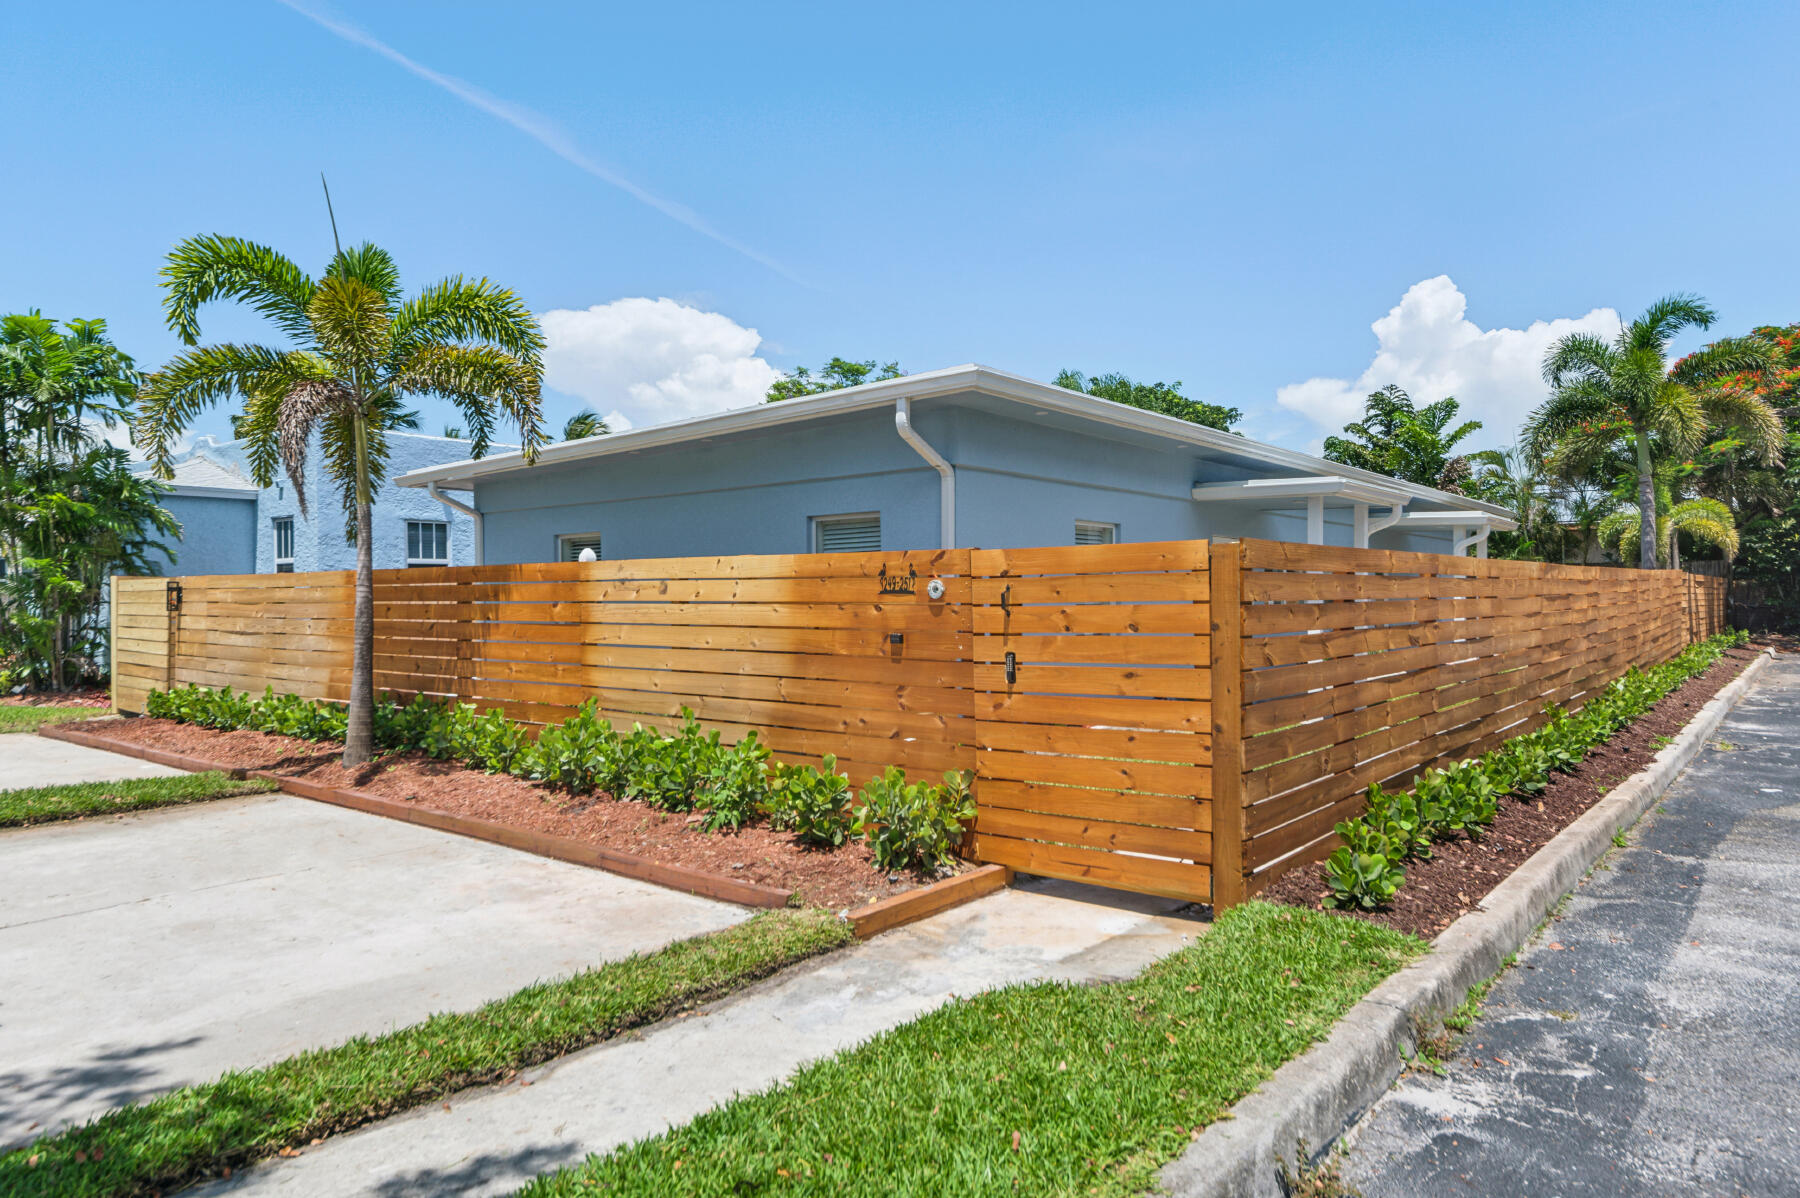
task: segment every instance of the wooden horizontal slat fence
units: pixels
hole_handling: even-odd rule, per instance
[[[971,564],[977,796],[974,848],[977,858],[1032,872],[1203,902],[1210,901],[1211,821],[1210,667],[1207,631],[1208,559],[1205,541],[1087,547],[974,551]]]
[[[1471,757],[1540,724],[1546,703],[1575,707],[1631,667],[1656,664],[1723,626],[1706,584],[1674,571],[1642,571],[1245,541],[1226,554],[1237,573],[1241,710],[1237,760],[1245,893],[1253,893],[1287,868],[1319,859],[1337,843],[1333,826],[1360,813],[1368,784],[1403,785],[1428,768]]]
[[[447,697],[536,725],[562,720],[590,697],[616,725],[676,726],[684,706],[732,741],[753,730],[784,760],[811,760],[831,752],[858,783],[891,764],[928,778],[953,768],[977,773],[973,856],[1020,870],[1227,906],[1333,846],[1333,824],[1356,813],[1368,782],[1401,783],[1423,768],[1473,754],[1537,723],[1544,702],[1577,703],[1632,665],[1649,665],[1724,627],[1724,580],[1670,572],[1558,566],[1263,542],[1191,542],[1037,549],[695,558],[376,571],[374,581],[377,691]],[[352,576],[336,573],[114,579],[114,703],[139,712],[149,691],[193,683],[345,701],[351,660]]]

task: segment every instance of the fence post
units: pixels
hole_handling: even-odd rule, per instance
[[[1242,782],[1242,549],[1240,543],[1214,541],[1209,546],[1210,677],[1212,724],[1212,904],[1214,916],[1246,899],[1246,878],[1243,853],[1245,822]]]
[[[108,615],[109,622],[107,648],[109,683],[110,712],[114,715],[120,714],[118,703],[118,645],[119,575],[114,574],[109,577],[108,602],[109,606]]]

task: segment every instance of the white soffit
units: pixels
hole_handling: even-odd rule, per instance
[[[1334,499],[1344,503],[1362,503],[1386,506],[1404,505],[1412,496],[1408,491],[1363,480],[1339,476],[1304,476],[1297,477],[1253,479],[1235,482],[1198,484],[1192,488],[1192,499],[1205,502],[1255,502],[1283,504],[1316,498]]]
[[[1406,512],[1401,519],[1401,527],[1452,527],[1483,528],[1490,531],[1514,531],[1518,526],[1516,520],[1483,511],[1464,510],[1460,511]]]

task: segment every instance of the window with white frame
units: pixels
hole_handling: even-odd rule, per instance
[[[407,521],[407,567],[440,566],[449,566],[448,525],[444,522],[422,521]]]
[[[1118,525],[1114,523],[1086,520],[1076,520],[1074,530],[1074,544],[1079,545],[1096,545],[1113,544],[1117,542]]]
[[[881,550],[881,525],[879,512],[860,513],[812,517],[813,551],[819,553],[844,552],[872,552]]]
[[[582,533],[578,534],[560,534],[557,539],[557,557],[559,561],[576,562],[581,560],[581,555],[584,550],[591,549],[595,560],[602,559],[602,536],[598,533]]]
[[[294,572],[294,522],[292,517],[275,517],[272,521],[274,551],[273,555],[275,572],[284,573]]]

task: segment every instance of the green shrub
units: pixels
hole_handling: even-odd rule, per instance
[[[861,793],[862,802],[854,812],[854,830],[867,840],[876,863],[883,869],[898,870],[936,871],[950,865],[963,838],[965,822],[976,814],[970,792],[971,775],[953,771],[945,774],[942,786],[922,782],[908,783],[903,769],[892,766],[865,785]]]
[[[682,708],[683,726],[674,736],[663,737],[648,729],[634,728],[632,752],[624,795],[669,811],[682,812],[693,810],[701,783],[710,775],[722,751],[717,730],[703,733],[691,710]]]
[[[528,773],[530,766],[523,761],[533,743],[522,725],[507,718],[499,708],[493,708],[477,718],[471,705],[463,708],[469,715],[455,727],[456,745],[455,756],[461,760],[480,765],[489,773],[513,773],[515,765],[524,765]]]
[[[1404,882],[1405,874],[1396,847],[1380,829],[1359,819],[1338,824],[1336,830],[1345,843],[1331,854],[1324,866],[1325,878],[1332,891],[1323,902],[1326,907],[1373,909],[1385,905]]]
[[[1746,643],[1748,634],[1732,633],[1692,646],[1670,661],[1646,671],[1633,668],[1607,686],[1576,712],[1548,705],[1543,726],[1521,735],[1483,756],[1415,777],[1411,795],[1370,786],[1364,814],[1335,828],[1344,843],[1324,864],[1325,877],[1332,890],[1328,905],[1373,908],[1386,902],[1404,880],[1403,860],[1429,855],[1429,843],[1459,833],[1475,836],[1496,818],[1499,799],[1507,794],[1528,795],[1543,790],[1553,772],[1573,770],[1588,752],[1645,712],[1689,678],[1711,666],[1729,648]]]
[[[774,825],[793,831],[802,843],[826,847],[840,846],[850,837],[851,827],[849,809],[851,790],[848,778],[837,772],[837,758],[827,753],[822,759],[822,769],[809,765],[794,766],[778,764],[771,773],[769,807]]]
[[[769,752],[753,730],[741,740],[716,756],[701,784],[703,796],[699,803],[708,812],[702,824],[703,830],[713,832],[728,830],[735,832],[752,817],[766,809],[770,800]]]
[[[526,763],[528,775],[554,787],[578,795],[590,794],[597,788],[610,789],[617,779],[621,739],[609,722],[597,714],[597,701],[590,698],[575,713],[560,724],[547,727],[540,734]]]

